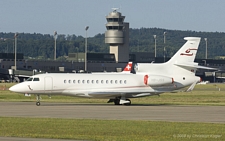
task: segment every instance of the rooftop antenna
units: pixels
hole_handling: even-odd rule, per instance
[[[112,8],[113,12],[118,12],[116,11],[120,8]]]

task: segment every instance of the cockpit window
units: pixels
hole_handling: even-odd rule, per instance
[[[34,78],[33,81],[39,81],[39,78]]]
[[[26,80],[27,81],[32,81],[33,79],[33,77],[31,77]]]

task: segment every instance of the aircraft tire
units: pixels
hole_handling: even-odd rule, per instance
[[[130,101],[129,103],[128,103],[123,104],[127,106],[131,105],[131,101],[132,100],[129,99],[125,99],[128,101]]]
[[[40,106],[40,102],[36,102],[36,105],[39,106]]]

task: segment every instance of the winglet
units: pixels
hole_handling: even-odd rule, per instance
[[[122,72],[123,73],[130,73],[132,69],[132,62],[128,62],[128,63]]]

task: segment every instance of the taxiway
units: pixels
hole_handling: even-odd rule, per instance
[[[90,119],[113,120],[140,120],[159,121],[182,122],[193,122],[216,123],[225,123],[225,106],[195,106],[173,105],[133,105],[129,106],[105,104],[85,104],[63,103],[48,103],[42,102],[42,106],[36,106],[34,102],[0,102],[0,117],[22,117],[45,118],[59,118],[82,119]]]

